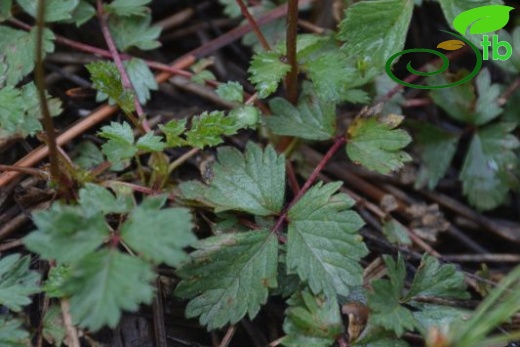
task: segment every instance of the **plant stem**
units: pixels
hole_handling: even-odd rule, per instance
[[[236,0],[241,10],[242,14],[246,19],[252,27],[253,30],[258,39],[265,51],[270,51],[271,49],[270,45],[261,31],[256,21],[253,17],[244,3],[243,0]]]
[[[298,18],[298,0],[288,0],[287,21],[286,43],[287,57],[288,62],[291,67],[291,69],[286,77],[287,98],[291,103],[296,104],[298,97],[298,87],[297,89],[298,75],[297,53],[297,40]]]
[[[279,230],[284,222],[287,218],[288,212],[302,197],[310,188],[316,180],[323,169],[333,156],[341,147],[346,141],[346,138],[343,136],[338,136],[331,147],[323,157],[311,174],[303,186],[289,204],[285,207],[283,212],[278,219],[275,225],[272,229],[271,232],[279,233]]]
[[[121,80],[124,88],[132,91],[134,98],[134,102],[136,111],[138,116],[141,120],[144,131],[148,132],[151,130],[149,125],[145,117],[144,111],[138,99],[134,88],[125,69],[118,51],[116,47],[108,26],[107,18],[107,14],[104,13],[103,4],[103,0],[97,0],[97,12],[101,28],[103,35],[113,59],[116,66],[121,76]]]
[[[37,7],[37,16],[36,21],[37,25],[36,32],[36,59],[34,75],[35,75],[35,83],[37,87],[40,108],[43,118],[43,125],[46,135],[46,141],[49,149],[50,167],[51,179],[58,183],[60,182],[60,178],[59,157],[53,122],[50,112],[45,91],[44,71],[43,62],[43,36],[45,13],[45,0],[39,0]]]

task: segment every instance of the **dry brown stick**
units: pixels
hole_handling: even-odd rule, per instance
[[[80,344],[77,330],[72,321],[72,318],[70,314],[70,305],[68,300],[64,298],[60,299],[61,309],[64,325],[65,323],[67,338],[67,345],[70,347],[81,347],[81,344]]]
[[[235,325],[231,325],[228,329],[226,333],[219,346],[220,347],[228,347],[230,342],[234,335],[236,331],[236,327]]]
[[[516,254],[500,254],[488,253],[486,254],[467,254],[447,255],[443,255],[443,257],[446,261],[455,262],[493,262],[516,263],[520,263],[520,255]]]

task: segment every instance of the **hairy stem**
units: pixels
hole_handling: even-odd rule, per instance
[[[39,0],[37,8],[36,29],[36,59],[34,75],[35,75],[35,83],[37,87],[40,108],[43,118],[43,125],[46,135],[46,140],[49,150],[50,165],[51,179],[58,183],[60,182],[59,156],[53,121],[50,112],[45,92],[44,70],[43,61],[43,37],[45,13],[45,0]]]
[[[243,16],[244,16],[251,26],[253,30],[259,41],[264,49],[265,50],[270,52],[271,48],[265,37],[261,31],[256,21],[253,17],[244,3],[243,0],[236,0],[241,10]]]
[[[97,12],[101,28],[103,35],[113,59],[116,66],[121,76],[121,80],[124,88],[132,91],[134,98],[134,102],[136,111],[138,116],[142,123],[142,127],[144,131],[148,132],[151,130],[149,125],[145,117],[144,111],[137,97],[137,95],[122,62],[122,60],[116,47],[112,36],[109,29],[107,20],[107,16],[104,12],[102,0],[97,0]]]
[[[286,44],[287,56],[287,60],[291,68],[286,77],[287,98],[291,103],[296,104],[298,97],[298,90],[297,86],[298,78],[298,68],[296,50],[297,52],[297,39],[298,17],[298,0],[288,0],[287,21]]]

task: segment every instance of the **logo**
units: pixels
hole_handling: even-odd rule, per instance
[[[442,60],[442,65],[439,69],[429,72],[418,71],[412,67],[410,61],[406,66],[407,71],[415,75],[427,77],[436,75],[442,73],[448,69],[449,65],[448,57],[444,54],[436,50],[423,48],[404,50],[393,55],[387,60],[385,68],[387,73],[391,79],[400,84],[408,87],[420,89],[438,89],[451,87],[468,82],[477,75],[482,66],[483,60],[499,60],[504,61],[510,58],[512,54],[512,47],[510,43],[505,41],[500,41],[497,34],[487,35],[504,27],[509,22],[509,12],[515,8],[502,5],[489,5],[479,7],[460,13],[453,21],[453,26],[459,34],[442,30],[456,38],[439,43],[436,48],[453,51],[468,45],[474,53],[476,58],[476,63],[474,68],[469,75],[458,81],[449,84],[436,86],[420,85],[409,83],[400,79],[392,72],[391,67],[394,60],[403,55],[410,53],[427,53],[434,54]],[[469,40],[465,36],[469,28],[469,34],[484,34],[480,43],[484,52],[481,53],[479,48]]]

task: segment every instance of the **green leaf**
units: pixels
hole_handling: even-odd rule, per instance
[[[478,125],[482,125],[487,123],[494,119],[502,113],[502,109],[499,105],[498,100],[502,91],[499,84],[491,84],[491,76],[489,70],[486,68],[480,72],[476,79],[476,87],[478,95],[477,103],[475,107],[474,124]]]
[[[407,300],[417,296],[424,297],[434,297],[460,299],[468,299],[470,294],[466,291],[465,276],[460,272],[458,272],[453,264],[444,265],[440,265],[437,259],[429,255],[425,254],[417,271],[410,289],[406,297]]]
[[[134,100],[134,96],[131,90],[125,89],[122,84],[119,72],[113,62],[101,61],[97,61],[85,65],[91,76],[94,88],[103,94],[98,94],[98,101],[102,101],[108,96],[111,103],[117,103],[125,113],[132,113],[135,109]]]
[[[186,119],[182,119],[178,120],[174,119],[163,125],[159,125],[159,129],[165,134],[166,138],[166,143],[168,147],[174,147],[183,146],[186,141],[179,136],[183,134],[186,129],[186,125],[187,121]]]
[[[146,64],[142,59],[133,58],[133,59],[124,62],[123,64],[136,93],[138,99],[141,104],[145,104],[151,98],[150,91],[158,89],[158,85],[153,74],[149,68]]]
[[[48,211],[40,211],[33,214],[33,219],[37,229],[24,238],[24,244],[30,250],[39,254],[42,258],[50,260],[54,259],[58,261],[67,263],[76,261],[98,248],[105,240],[109,235],[109,230],[103,215],[98,213],[86,212],[82,209],[74,206],[66,205],[55,203]]]
[[[179,185],[185,198],[192,200],[200,200],[215,207],[216,212],[231,210],[243,211],[260,216],[265,216],[279,213],[283,207],[285,188],[285,161],[283,156],[277,155],[275,150],[269,145],[264,151],[256,144],[249,142],[246,147],[245,154],[240,153],[237,149],[230,147],[223,147],[218,150],[218,162],[213,165],[213,178],[208,187],[198,182],[190,182]]]
[[[79,0],[45,0],[45,22],[54,22],[67,20],[72,18],[72,13],[79,3]],[[22,8],[25,12],[29,13],[32,17],[36,18],[37,14],[38,0],[17,0],[18,3]]]
[[[302,70],[306,72],[313,83],[317,94],[320,98],[329,102],[335,102],[344,101],[348,95],[347,93],[349,88],[354,87],[363,83],[362,77],[352,64],[352,61],[343,52],[336,48],[332,51],[326,52],[311,59],[302,65]]]
[[[45,340],[55,346],[61,346],[67,335],[66,329],[63,323],[63,321],[60,307],[56,305],[52,305],[47,311],[43,319],[43,329],[42,333]]]
[[[157,26],[150,26],[151,22],[151,14],[145,14],[147,15],[121,17],[117,16],[111,16],[109,19],[109,27],[117,47],[120,50],[125,51],[132,47],[138,48],[142,50],[151,50],[160,46],[160,42],[157,40],[161,32],[161,28]]]
[[[134,137],[133,132],[129,124],[125,122],[121,123],[111,122],[110,126],[104,126],[98,134],[101,137],[108,139],[106,143],[102,145],[102,151],[107,157],[110,162],[117,164],[123,160],[133,157],[137,151],[137,149],[134,145]]]
[[[74,150],[74,152],[77,155],[73,158],[73,162],[81,168],[84,169],[89,169],[94,167],[104,162],[104,157],[102,153],[99,149],[93,142],[88,141],[84,141],[79,143]]]
[[[336,107],[334,103],[322,101],[308,87],[299,100],[297,107],[294,106],[285,99],[281,98],[275,98],[270,101],[269,105],[273,115],[265,118],[265,121],[269,129],[275,134],[292,136],[310,140],[327,140],[334,136],[336,128]]]
[[[487,6],[481,6],[464,11],[455,17],[453,21],[453,27],[462,35],[466,35],[467,29],[470,28],[470,34],[484,34],[493,32],[503,28],[509,21],[509,12],[514,9],[514,7],[498,5],[489,5]]]
[[[146,15],[151,11],[144,5],[148,5],[152,0],[115,0],[108,4],[104,6],[104,7],[107,12],[115,14],[122,17],[127,16],[134,16]]]
[[[411,312],[406,308],[401,305],[400,300],[404,287],[406,272],[404,261],[400,254],[396,263],[390,256],[385,255],[383,258],[386,264],[388,276],[391,280],[377,280],[372,283],[373,293],[368,293],[368,305],[372,312],[369,318],[369,322],[383,327],[394,332],[400,337],[406,330],[413,330],[416,324],[415,320]]]
[[[438,183],[445,175],[451,163],[456,151],[459,138],[458,134],[453,134],[427,123],[423,122],[410,123],[417,131],[415,136],[417,147],[421,157],[422,163],[415,186],[419,188],[427,184],[429,189],[434,189]]]
[[[224,112],[220,111],[214,111],[209,113],[205,112],[198,116],[192,117],[192,126],[190,130],[185,133],[187,141],[191,146],[201,148],[208,146],[215,146],[223,142],[222,136],[228,136],[236,134],[239,128],[238,127],[235,118],[225,116]]]
[[[39,120],[41,116],[39,102],[36,86],[32,82],[19,88],[15,88],[10,85],[0,89],[0,129],[10,135],[17,135],[23,137],[34,134],[43,129]],[[48,97],[47,101],[51,112],[51,116],[56,116],[62,112],[61,105],[61,101],[57,99]]]
[[[280,53],[274,52],[261,52],[263,53],[258,53],[253,56],[250,67],[248,71],[250,75],[249,81],[254,84],[260,98],[266,98],[277,90],[280,82],[291,69],[290,65],[282,62]]]
[[[14,29],[4,26],[0,26],[0,56],[4,59],[0,59],[0,65],[6,65],[6,70],[2,69],[6,74],[1,80],[5,79],[5,84],[14,86],[19,82],[28,74],[33,71],[34,67],[36,48],[36,29],[33,29],[29,32]],[[43,49],[46,54],[54,51],[54,45],[52,41],[55,35],[49,30],[45,28],[43,36]]]
[[[318,294],[322,292],[329,298],[337,294],[347,296],[350,291],[350,287],[362,285],[362,269],[358,261],[368,253],[368,251],[358,231],[364,223],[357,213],[346,209],[343,204],[329,203],[337,200],[333,195],[341,186],[341,181],[324,185],[319,183],[311,188],[288,212],[288,218],[289,222],[287,244],[287,269],[289,274],[298,274],[301,280],[307,282],[312,292]]]
[[[89,3],[85,0],[80,0],[78,6],[72,11],[71,15],[71,19],[65,21],[63,22],[70,23],[74,23],[78,28],[84,24],[88,21],[93,17],[94,17],[96,13],[96,9]]]
[[[163,142],[163,138],[161,136],[157,136],[152,133],[154,132],[150,132],[144,135],[145,136],[140,137],[136,143],[136,148],[143,151],[148,152],[159,152],[163,150],[166,146],[167,145]]]
[[[393,54],[403,49],[414,6],[413,0],[378,0],[376,1],[361,1],[348,7],[345,15],[345,19],[340,23],[337,38],[344,42],[342,48],[349,60],[361,68],[367,78],[372,78],[383,72],[387,59]]]
[[[208,238],[194,246],[198,249],[190,255],[192,260],[186,263],[180,268],[178,273],[182,279],[175,292],[179,297],[192,298],[186,309],[186,317],[192,318],[200,315],[200,322],[211,330],[223,327],[228,323],[235,324],[247,314],[251,319],[255,317],[261,307],[267,300],[269,288],[273,288],[277,286],[276,274],[278,257],[277,252],[278,243],[276,235],[267,231],[256,230],[245,233],[226,234]]]
[[[72,266],[70,279],[64,286],[64,290],[70,297],[70,311],[75,323],[92,331],[96,331],[106,325],[114,329],[120,319],[122,310],[136,311],[140,304],[147,304],[151,303],[154,293],[151,283],[154,279],[155,275],[148,264],[141,259],[124,254],[114,249],[92,252]]]
[[[384,222],[382,230],[385,235],[390,242],[397,244],[410,245],[411,241],[409,237],[405,227],[395,219],[391,218],[390,220]]]
[[[458,322],[467,320],[470,315],[469,311],[455,307],[436,305],[413,302],[410,304],[417,310],[412,313],[418,324],[416,325],[423,335],[427,335],[428,332],[436,328],[442,331],[447,331],[445,329]]]
[[[19,320],[15,319],[7,319],[0,315],[0,346],[11,347],[26,347],[31,346],[29,333],[22,328],[22,324]]]
[[[235,123],[238,128],[255,128],[259,121],[261,116],[261,111],[257,107],[250,105],[242,105],[230,111],[227,117],[233,118]]]
[[[224,13],[231,18],[239,17],[241,15],[241,11],[240,8],[237,3],[236,0],[219,0],[220,4],[225,7],[224,8]]]
[[[463,182],[463,192],[468,198],[471,204],[480,210],[488,210],[497,207],[505,201],[507,194],[512,186],[512,177],[518,168],[518,158],[512,150],[520,148],[520,143],[517,137],[509,133],[517,127],[512,123],[498,123],[486,127],[477,131],[474,135],[464,161],[462,169],[460,173],[460,178]]]
[[[288,301],[289,307],[286,312],[286,318],[283,326],[284,332],[288,335],[283,338],[282,343],[285,346],[302,347],[327,347],[333,344],[336,339],[343,331],[343,326],[339,311],[339,306],[335,297],[329,299],[318,296],[314,296],[308,289],[294,294]]]
[[[387,174],[402,167],[404,163],[410,161],[411,157],[405,152],[401,150],[411,142],[411,137],[404,131],[400,129],[395,129],[396,124],[389,124],[373,118],[359,118],[349,127],[348,131],[349,137],[347,145],[347,154],[351,160],[362,165],[367,168],[383,174]]]
[[[42,289],[48,297],[53,298],[61,298],[66,296],[63,290],[63,286],[70,277],[71,272],[69,266],[64,264],[59,264],[50,268],[47,279]]]
[[[40,276],[36,271],[31,271],[29,267],[31,259],[27,256],[21,258],[19,254],[11,254],[0,259],[0,305],[4,306],[13,311],[18,312],[22,310],[22,307],[31,303],[30,295],[40,292],[39,284]]]
[[[149,198],[132,211],[121,229],[121,236],[125,243],[144,257],[151,260],[156,264],[165,263],[174,267],[187,258],[186,254],[182,249],[197,240],[191,232],[192,226],[190,210],[182,208],[171,208],[160,210],[160,208],[164,202],[164,198]],[[159,201],[160,204],[154,206],[146,201],[154,199]]]
[[[232,102],[236,102],[241,103],[243,102],[243,92],[244,94],[243,86],[238,82],[230,81],[224,84],[221,84],[217,87],[216,92],[222,99]]]
[[[11,17],[11,14],[12,0],[5,0],[0,3],[0,22],[5,20]]]
[[[84,188],[80,189],[79,194],[79,201],[85,215],[93,216],[99,213],[104,215],[112,213],[126,213],[134,207],[127,201],[121,197],[116,198],[109,190],[96,184],[86,183]]]

